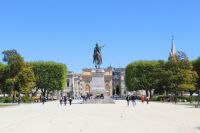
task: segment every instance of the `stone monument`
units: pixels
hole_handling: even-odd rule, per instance
[[[93,69],[92,72],[92,80],[91,93],[95,95],[100,94],[104,94],[105,96],[105,83],[104,74],[104,70],[102,69]]]
[[[105,46],[100,46],[97,42],[96,45],[94,49],[93,60],[94,65],[95,63],[95,69],[92,69],[92,82],[91,93],[95,95],[100,94],[106,95],[105,94],[105,82],[104,73],[104,69],[101,69],[100,66],[102,63],[101,47],[102,48]]]

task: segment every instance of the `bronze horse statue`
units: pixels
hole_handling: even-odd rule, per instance
[[[95,63],[95,68],[98,69],[100,69],[100,65],[102,64],[102,57],[101,52],[101,48],[106,47],[104,46],[105,45],[101,46],[97,43],[96,42],[96,47],[94,48],[93,61],[94,65]]]

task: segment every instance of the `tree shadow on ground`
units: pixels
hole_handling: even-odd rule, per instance
[[[199,130],[200,130],[200,127],[195,127]]]
[[[187,106],[189,107],[183,107],[186,108],[196,108],[192,106]]]
[[[187,105],[183,105],[185,109],[186,108],[193,108],[200,109],[200,106],[196,105],[198,106],[191,104],[192,105],[189,104]]]

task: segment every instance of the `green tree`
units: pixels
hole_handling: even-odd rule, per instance
[[[10,89],[6,89],[5,87],[5,83],[6,75],[5,77],[6,72],[5,74],[6,69],[6,65],[5,65],[1,63],[0,64],[0,91],[4,94],[6,94],[7,92],[7,94],[11,92],[7,90],[11,90]]]
[[[7,65],[5,65],[1,63],[0,64],[0,84],[3,82],[1,82],[3,79],[4,74],[6,66]]]
[[[35,76],[33,72],[32,68],[29,64],[25,64],[21,71],[18,73],[17,78],[17,82],[20,83],[21,89],[20,91],[22,91],[20,92],[26,96],[30,96],[29,95],[32,91],[32,90],[35,86]]]
[[[155,89],[154,93],[159,94],[165,94],[167,95],[170,90],[169,83],[170,85],[170,78],[169,78],[171,74],[171,73],[166,67],[166,62],[162,60],[159,60],[158,63],[159,63],[155,69],[156,69],[155,74],[155,78],[157,82],[157,83],[154,88],[155,88]]]
[[[178,90],[183,91],[189,91],[191,95],[196,91],[196,88],[198,75],[196,71],[194,71],[193,67],[191,62],[190,62],[187,58],[183,60],[180,63],[181,71],[180,69],[181,79],[181,83],[178,87]]]
[[[150,94],[150,99],[152,96],[152,89],[154,89],[158,82],[157,73],[157,68],[159,64],[158,61],[139,61],[132,63],[127,66],[125,71],[126,75],[125,79],[126,85],[129,91],[145,90],[147,95]]]
[[[193,69],[192,63],[190,62],[188,58],[184,52],[178,52],[177,55],[174,56],[170,58],[169,59],[166,65],[166,67],[171,73],[170,77],[169,75],[170,84],[169,85],[172,91],[175,95],[176,96],[178,92],[190,92],[192,94],[196,89],[196,81],[198,77],[197,73]]]
[[[13,96],[13,101],[15,101],[15,96],[17,91],[19,93],[19,97],[21,92],[27,96],[30,91],[30,90],[34,85],[34,75],[32,71],[32,69],[29,65],[25,63],[23,57],[19,54],[18,54],[16,50],[7,50],[2,52],[4,55],[4,59],[3,59],[8,65],[7,64],[5,71],[4,69],[4,74],[2,84],[3,87],[5,92],[9,93],[11,92]]]
[[[196,60],[192,61],[193,66],[195,71],[197,72],[198,76],[197,83],[197,87],[200,88],[200,58],[199,56]]]
[[[159,94],[163,94],[164,92],[169,93],[175,94],[175,96],[176,96],[178,92],[190,92],[191,95],[196,89],[196,81],[198,77],[197,73],[193,69],[193,67],[191,63],[184,52],[178,52],[178,54],[173,56],[168,58],[170,59],[166,62],[162,61],[138,61],[127,65],[126,70],[126,78],[125,76],[126,85],[129,91],[146,90],[147,96],[149,91],[150,93],[150,98],[151,96],[151,91],[152,89],[156,90],[154,92]]]
[[[16,50],[5,50],[7,51],[3,51],[2,53],[4,56],[3,61],[7,63],[8,65],[7,64],[3,71],[1,80],[1,84],[2,92],[5,94],[12,95],[13,97],[13,103],[15,100],[16,91],[18,90],[16,79],[16,76],[21,69],[23,61],[23,58],[18,54]]]
[[[6,50],[1,53],[5,56],[3,56],[3,61],[6,62],[10,62],[8,61],[12,58],[11,57],[19,56],[21,55],[17,52],[18,51],[14,49],[12,50]]]
[[[37,91],[37,90],[41,89],[43,96],[49,96],[47,95],[51,92],[62,90],[65,88],[66,82],[67,68],[65,64],[58,63],[52,62],[32,62],[30,63],[33,69],[35,75],[36,81],[36,91],[32,94],[34,95]]]

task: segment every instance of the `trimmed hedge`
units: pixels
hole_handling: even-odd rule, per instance
[[[12,98],[10,97],[0,97],[0,103],[12,103]]]
[[[177,100],[183,102],[186,100],[188,102],[197,102],[198,101],[198,97],[196,96],[191,96],[193,97],[187,96],[177,96]],[[152,98],[152,101],[163,101],[164,98],[165,100],[166,101],[170,101],[171,97],[173,101],[174,99],[174,97],[166,96],[156,96]]]

